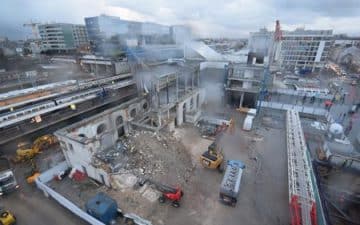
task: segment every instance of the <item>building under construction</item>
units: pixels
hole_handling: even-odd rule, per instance
[[[75,65],[81,72],[88,75],[83,79],[70,79],[12,91],[0,95],[0,143],[12,150],[7,143],[16,143],[21,139],[31,139],[44,133],[54,133],[59,140],[59,162],[47,170],[43,170],[36,180],[37,187],[80,218],[92,224],[103,225],[104,221],[89,214],[83,206],[90,198],[100,192],[105,193],[117,202],[125,213],[132,213],[152,224],[209,224],[238,224],[240,220],[245,224],[287,224],[298,225],[357,224],[359,203],[358,199],[359,155],[346,134],[341,125],[335,123],[334,111],[348,107],[334,101],[330,106],[326,103],[335,96],[319,88],[286,88],[292,85],[290,76],[276,80],[278,85],[273,85],[274,75],[270,69],[280,66],[315,70],[322,66],[331,32],[314,32],[314,37],[304,39],[304,34],[282,32],[277,21],[272,45],[267,49],[269,56],[261,60],[248,53],[230,57],[216,52],[203,43],[193,42],[180,46],[170,46],[176,53],[167,59],[150,57],[142,51],[129,50],[126,57],[119,59],[102,56],[88,55],[73,59],[58,57],[52,60]],[[225,207],[218,201],[222,174],[203,167],[198,158],[211,146],[225,156],[225,160],[240,160],[244,164],[242,178],[237,184],[234,208]],[[176,202],[180,209],[173,209],[157,199],[165,194],[153,185],[140,183],[145,180],[150,180],[157,184],[174,185],[184,193]],[[290,43],[308,47],[305,53],[295,59],[287,59]],[[41,166],[46,163],[55,150],[37,156],[32,160]],[[214,129],[213,135],[204,135],[201,130],[208,129],[201,122],[205,119]],[[246,124],[244,116],[251,117],[251,125]],[[23,166],[15,165],[18,172],[24,170]],[[182,58],[176,57],[178,52],[182,52]]]

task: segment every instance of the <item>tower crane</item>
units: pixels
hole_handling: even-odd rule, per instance
[[[259,103],[257,106],[257,110],[259,113],[261,106],[262,102],[265,98],[268,93],[267,86],[268,80],[267,82],[269,75],[270,77],[270,67],[274,62],[278,60],[278,58],[281,46],[282,34],[280,26],[280,21],[276,20],[275,30],[273,40],[273,44],[270,48],[268,64],[266,65],[265,66],[263,78],[261,84],[261,88],[259,96]]]

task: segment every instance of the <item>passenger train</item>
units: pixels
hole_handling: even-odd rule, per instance
[[[8,112],[6,113],[0,114],[0,128],[10,125],[14,123],[34,117],[35,113],[42,114],[47,113],[55,110],[67,107],[71,104],[77,104],[97,97],[103,94],[108,91],[113,90],[120,89],[120,88],[134,84],[134,82],[132,79],[128,79],[116,83],[107,85],[103,87],[99,87],[73,94],[70,94],[56,98],[52,100],[43,101],[38,103],[34,105],[27,106],[17,110]]]

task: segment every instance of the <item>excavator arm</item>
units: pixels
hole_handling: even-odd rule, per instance
[[[24,146],[29,146],[23,143],[18,144],[18,148],[16,152],[16,157],[15,162],[21,162],[26,161],[33,158],[43,150],[50,146],[55,144],[59,142],[58,141],[57,138],[53,135],[45,135],[36,139],[33,143],[32,147],[30,148]]]

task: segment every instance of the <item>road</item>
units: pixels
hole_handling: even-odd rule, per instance
[[[18,220],[17,224],[22,225],[83,225],[87,224],[51,198],[47,198],[34,184],[32,185],[28,184],[25,179],[25,175],[30,169],[27,165],[27,163],[21,163],[19,164],[13,164],[12,167],[17,181],[20,186],[20,188],[16,191],[0,197],[0,205],[3,205],[7,209],[14,213]],[[50,162],[54,163],[57,162],[49,158],[49,156],[53,156],[61,154],[60,150],[52,149],[48,149],[48,151],[44,152],[34,160],[40,170],[42,168],[47,169],[43,166],[52,167]],[[13,155],[8,155],[7,158],[13,157]],[[56,155],[54,151],[58,151]]]
[[[38,190],[34,187],[29,188],[31,189],[25,190],[19,190],[1,198],[1,204],[6,208],[10,210],[14,213],[17,219],[17,224],[22,225],[84,225],[88,223],[86,223],[66,209],[64,208],[52,199],[48,199]]]

